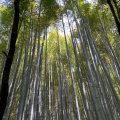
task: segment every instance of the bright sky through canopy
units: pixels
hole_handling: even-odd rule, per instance
[[[0,0],[0,4],[6,1],[4,0]]]
[[[90,3],[91,2],[97,2],[97,0],[85,0]]]

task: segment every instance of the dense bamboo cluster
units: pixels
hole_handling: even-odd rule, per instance
[[[16,51],[13,62],[9,79],[9,92],[6,109],[2,120],[9,120],[7,119],[16,120],[120,120],[120,93],[119,95],[120,88],[120,64],[115,52],[110,43],[103,23],[102,23],[100,18],[101,29],[103,30],[104,41],[106,48],[109,52],[109,56],[111,60],[108,65],[103,61],[102,56],[99,51],[95,40],[91,33],[90,26],[85,22],[83,17],[79,6],[77,0],[58,0],[57,3],[61,6],[65,7],[64,14],[58,15],[56,21],[49,22],[49,17],[44,18],[44,14],[41,9],[42,1],[39,1],[38,9],[36,11],[38,16],[35,16],[34,12],[32,9],[28,12],[30,21],[28,26],[24,21],[21,21],[21,30],[18,35],[18,41],[19,45]],[[22,41],[19,43],[20,36],[19,35],[20,33],[22,36]],[[70,6],[65,6],[68,1]],[[116,79],[113,79],[113,71]],[[36,21],[33,19],[36,17]],[[68,8],[72,8],[69,10]]]

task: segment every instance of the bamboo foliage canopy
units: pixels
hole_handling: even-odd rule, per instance
[[[95,38],[95,30],[93,34],[92,32],[89,21],[87,23],[78,0],[42,0],[32,1],[24,0],[25,4],[22,8],[24,12],[19,14],[21,14],[21,18],[19,22],[18,35],[16,45],[16,49],[10,73],[9,78],[9,91],[8,95],[6,108],[4,113],[3,120],[72,120],[120,120],[120,70],[119,55],[120,49],[116,52],[110,42],[109,37],[103,21],[99,15],[99,23],[102,33],[102,38],[103,48],[98,46],[99,40]],[[102,52],[103,49],[103,52],[107,51],[107,54],[103,55]]]

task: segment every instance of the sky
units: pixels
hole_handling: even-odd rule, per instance
[[[0,3],[2,3],[6,0],[0,0]]]
[[[6,0],[0,0],[1,3]]]
[[[85,0],[88,1],[89,3],[92,2],[97,2],[99,0]]]
[[[91,0],[87,0],[85,1],[91,2]]]

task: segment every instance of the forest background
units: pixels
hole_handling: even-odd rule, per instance
[[[0,70],[1,80],[0,119],[9,119],[26,120],[27,118],[33,120],[40,118],[41,119],[73,119],[92,120],[94,119],[107,120],[120,119],[120,63],[119,65],[120,58],[120,2],[117,0],[100,0],[96,1],[78,0],[50,0],[52,1],[44,0],[19,0],[7,0],[5,1],[1,1],[0,8]]]

